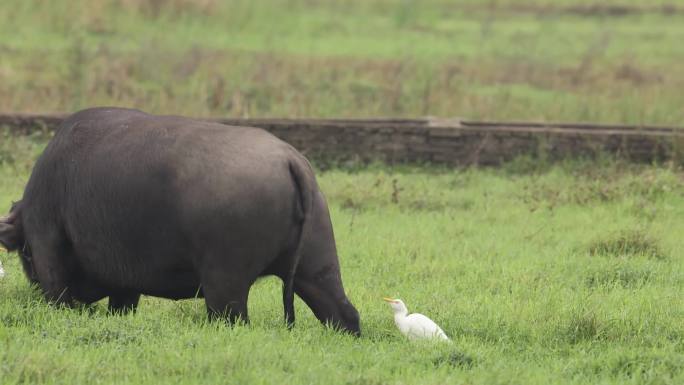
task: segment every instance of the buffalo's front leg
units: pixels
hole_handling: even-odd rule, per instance
[[[71,271],[68,259],[60,246],[60,242],[43,239],[37,239],[31,243],[31,248],[32,256],[31,263],[44,296],[47,301],[56,305],[62,305],[73,308],[74,304],[73,292],[75,288],[71,287]]]
[[[114,294],[109,296],[108,308],[110,313],[115,314],[126,314],[130,312],[135,311],[138,305],[140,297],[139,293],[130,292],[132,293],[120,293]]]

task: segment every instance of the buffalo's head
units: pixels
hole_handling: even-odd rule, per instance
[[[21,202],[17,202],[12,204],[9,214],[0,218],[0,244],[9,251],[14,251],[20,249],[23,245],[24,241],[22,223],[21,225],[20,210]]]
[[[30,249],[25,239],[21,216],[22,202],[20,201],[12,204],[9,214],[0,218],[0,244],[10,252],[17,251],[19,255],[25,272],[30,281],[36,283],[37,278],[32,262]]]

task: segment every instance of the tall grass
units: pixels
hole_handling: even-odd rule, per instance
[[[93,105],[132,106],[155,112],[202,115],[314,117],[421,116],[463,116],[473,118],[590,121],[681,125],[684,79],[682,33],[684,7],[664,1],[635,2],[625,1],[457,1],[306,1],[126,0],[49,2],[6,0],[0,6],[0,111],[70,111]]]

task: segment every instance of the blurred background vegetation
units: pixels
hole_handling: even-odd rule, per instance
[[[456,116],[480,119],[579,121],[681,125],[684,119],[684,5],[677,1],[583,0],[426,0],[418,1],[358,0],[336,1],[312,0],[72,0],[66,1],[4,0],[0,6],[0,112],[68,112],[95,105],[129,106],[157,112],[202,116],[263,117],[377,117]]]

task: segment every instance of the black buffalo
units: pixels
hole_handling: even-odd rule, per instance
[[[108,296],[110,311],[119,312],[135,309],[141,294],[174,299],[203,297],[210,317],[225,317],[232,322],[240,319],[247,321],[247,300],[250,287],[260,277],[273,274],[283,280],[283,299],[286,322],[290,325],[294,322],[294,292],[304,300],[319,320],[356,334],[360,334],[359,315],[344,293],[329,211],[307,160],[289,145],[261,129],[229,126],[173,116],[154,116],[135,110],[115,108],[93,108],[76,113],[63,122],[35,165],[21,200],[13,205],[8,216],[0,219],[0,242],[9,250],[18,250],[27,278],[40,286],[47,301],[71,306],[78,302],[88,304]]]

